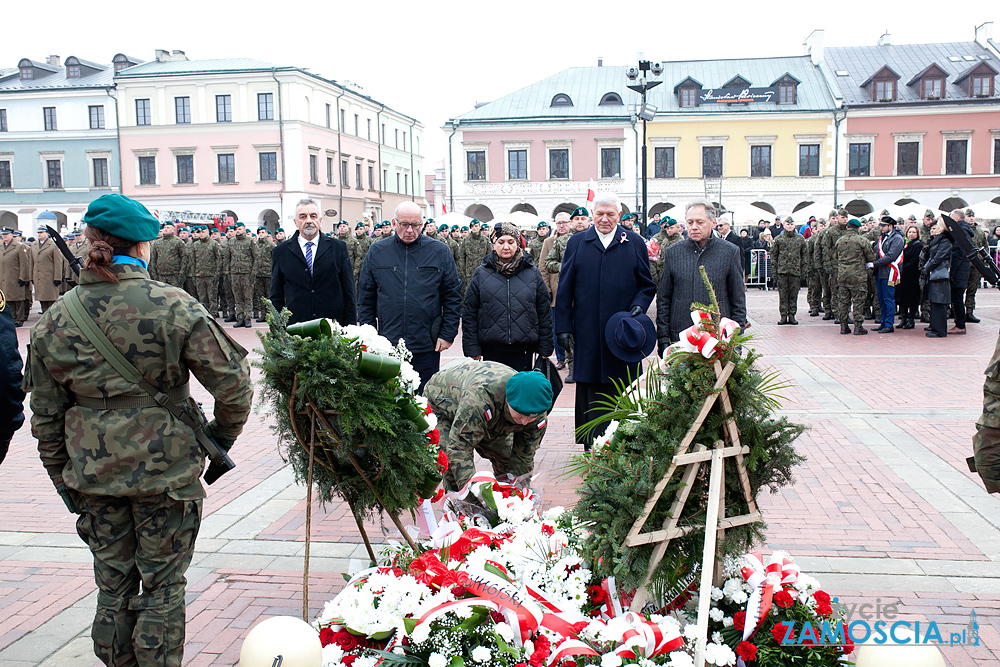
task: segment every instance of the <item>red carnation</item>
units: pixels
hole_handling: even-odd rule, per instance
[[[847,655],[854,651],[855,646],[853,641],[850,636],[848,627],[846,623],[843,624],[843,630],[845,638],[845,643],[839,650],[845,655]]]
[[[787,608],[791,607],[794,603],[794,600],[791,595],[785,590],[781,590],[773,596],[774,603],[780,607]]]
[[[505,618],[503,614],[497,611],[491,610],[490,613],[491,618],[495,623],[499,623],[504,622]]]
[[[555,531],[553,526],[547,524],[543,524],[541,528],[542,533],[549,536],[553,535]]]
[[[781,645],[785,637],[788,632],[788,626],[783,623],[778,623],[772,628],[771,633],[777,644]]]
[[[737,646],[735,650],[736,655],[745,661],[752,661],[755,659],[757,652],[757,647],[752,643],[745,641],[741,641]]]
[[[575,623],[571,626],[572,633],[577,634],[583,631],[589,624],[588,622],[584,621],[579,622]]]
[[[467,592],[466,588],[461,585],[454,585],[450,590],[451,594],[458,598],[462,598]]]
[[[444,498],[445,492],[443,488],[440,488],[430,500],[430,502],[434,503],[438,502]]]
[[[439,430],[435,428],[427,433],[430,441],[430,444],[434,445],[438,445],[440,441]]]
[[[820,590],[813,593],[813,598],[819,603],[830,605],[831,601],[831,596],[824,591]]]
[[[449,462],[448,457],[443,449],[439,451],[437,459],[437,465],[439,472],[443,474],[447,470],[449,466]]]
[[[598,605],[604,604],[608,596],[601,586],[592,585],[588,588],[588,592],[591,603]]]
[[[533,667],[542,667],[551,652],[551,643],[547,636],[543,635],[539,635],[534,641],[535,650],[529,658],[529,664]]]
[[[817,614],[822,617],[827,617],[831,616],[833,611],[831,605],[827,603],[819,602],[818,601],[816,610]]]
[[[320,645],[324,647],[334,642],[335,633],[331,628],[327,627],[321,629],[319,634],[321,643]]]
[[[733,617],[733,625],[735,629],[740,630],[744,629],[746,614],[745,612],[736,612]]]
[[[429,404],[429,402],[425,408],[425,415],[429,415],[432,414],[432,410]]]

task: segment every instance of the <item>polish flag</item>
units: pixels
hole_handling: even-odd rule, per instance
[[[442,211],[442,215],[446,214],[447,212],[446,204],[443,201],[441,204]]]
[[[595,181],[591,178],[589,182],[587,194],[587,201],[590,206],[587,207],[591,209],[596,195],[596,185]]]

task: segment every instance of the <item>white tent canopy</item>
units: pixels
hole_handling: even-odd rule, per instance
[[[808,222],[810,216],[814,216],[818,219],[828,219],[830,212],[833,208],[832,203],[814,202],[796,211],[785,214],[783,216],[791,215],[796,224],[802,224]]]
[[[443,215],[438,218],[435,218],[435,223],[439,224],[446,224],[450,227],[454,225],[462,226],[469,225],[472,219],[471,217],[455,212],[451,212]]]
[[[990,200],[985,201],[970,205],[968,208],[972,209],[975,215],[976,219],[983,220],[1000,220],[1000,205]]]
[[[539,222],[545,221],[545,218],[538,215],[523,211],[517,211],[510,213],[497,215],[493,222],[503,221],[514,223],[521,231],[530,230],[536,230]]]
[[[748,203],[743,203],[739,204],[726,204],[731,221],[735,225],[740,226],[748,224],[756,225],[760,219],[766,220],[770,223],[774,220],[775,214],[767,210]]]

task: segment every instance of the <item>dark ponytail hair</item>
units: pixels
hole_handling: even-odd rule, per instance
[[[129,254],[136,244],[136,242],[121,238],[89,225],[85,229],[85,234],[89,242],[89,248],[84,268],[94,273],[102,280],[108,282],[118,282],[118,277],[107,268],[112,264],[112,257],[117,254]]]

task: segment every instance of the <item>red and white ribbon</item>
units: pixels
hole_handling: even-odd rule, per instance
[[[748,601],[742,639],[746,640],[756,632],[769,612],[774,592],[782,586],[794,584],[801,570],[790,557],[780,553],[772,553],[765,562],[763,555],[758,551],[743,555],[744,567],[740,570],[744,578],[754,589]]]
[[[740,325],[727,317],[722,317],[717,328],[711,314],[697,310],[691,312],[691,318],[694,324],[680,334],[679,341],[669,347],[664,356],[677,352],[699,353],[706,358],[710,359],[716,356],[720,342],[728,342],[738,330]]]

